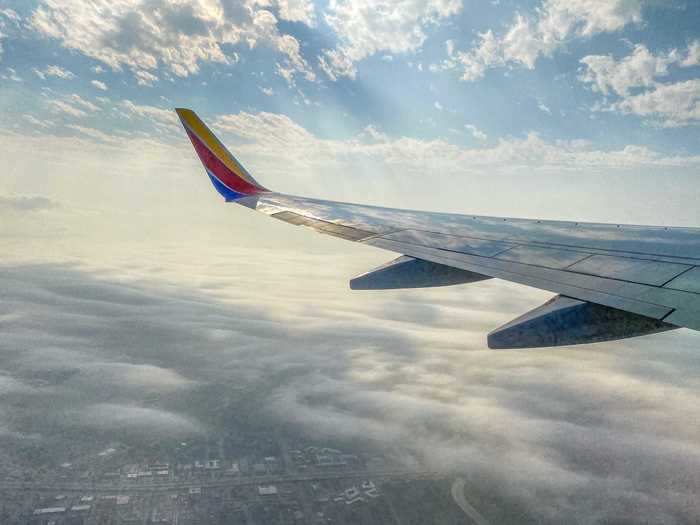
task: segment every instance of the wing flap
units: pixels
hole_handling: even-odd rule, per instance
[[[385,239],[408,243],[416,245],[425,246],[474,255],[488,256],[492,256],[505,251],[512,247],[512,244],[504,242],[463,236],[459,236],[428,231],[414,230],[403,230],[394,233],[383,235]]]
[[[700,267],[696,266],[683,273],[664,285],[665,288],[685,291],[693,293],[700,294]]]
[[[568,271],[587,274],[656,286],[661,286],[690,269],[691,266],[666,262],[635,259],[634,258],[602,255],[593,255],[568,267]]]
[[[290,211],[284,211],[271,214],[272,217],[294,225],[309,227],[319,232],[351,241],[359,241],[375,234],[374,233],[343,225],[306,216]]]
[[[590,253],[558,249],[519,245],[497,255],[497,259],[526,264],[554,269],[564,269],[590,256]]]
[[[376,237],[364,242],[377,247],[442,264],[450,265],[466,270],[558,293],[586,301],[624,310],[661,320],[673,311],[671,307],[640,300],[616,293],[615,281],[598,277],[571,273],[559,270],[552,270],[523,264],[500,261],[496,259],[449,252],[433,248],[421,247]],[[621,285],[636,287],[639,295],[644,292],[649,286],[627,283]]]

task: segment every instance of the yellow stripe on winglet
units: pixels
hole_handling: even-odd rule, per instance
[[[176,108],[175,111],[188,128],[195,133],[216,156],[230,169],[237,175],[253,185],[260,186],[218,139],[208,127],[203,122],[194,111],[184,108]]]

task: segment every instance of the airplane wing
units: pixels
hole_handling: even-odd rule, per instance
[[[498,278],[559,294],[543,305],[495,330],[487,336],[490,348],[529,348],[597,342],[649,334],[682,327],[700,331],[700,229],[518,219],[404,210],[312,199],[273,192],[259,184],[190,109],[176,109],[181,121],[215,188],[225,199],[258,211],[284,222],[350,241],[362,243],[400,254],[399,258],[351,280],[352,289],[381,289],[443,286]]]

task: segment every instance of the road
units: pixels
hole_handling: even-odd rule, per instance
[[[462,478],[457,478],[452,485],[451,492],[454,501],[471,520],[478,525],[490,525],[490,522],[479,513],[467,500],[465,494],[465,480]]]
[[[241,476],[211,480],[177,480],[145,482],[141,481],[95,482],[58,482],[42,481],[35,482],[4,480],[0,480],[0,490],[22,490],[44,492],[81,492],[88,491],[98,493],[129,493],[183,490],[196,487],[207,488],[223,488],[240,486],[319,481],[338,479],[373,479],[377,480],[394,478],[405,479],[439,479],[445,476],[437,473],[423,471],[395,470],[381,470],[375,471],[361,470],[361,471],[298,473],[278,475],[252,476]]]

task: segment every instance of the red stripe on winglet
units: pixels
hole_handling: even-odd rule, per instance
[[[217,158],[195,134],[188,129],[185,129],[192,143],[194,148],[205,167],[215,175],[218,179],[232,190],[245,194],[255,194],[263,191],[258,187],[251,184],[231,171],[221,160]]]

